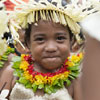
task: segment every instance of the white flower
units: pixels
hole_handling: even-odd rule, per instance
[[[6,0],[2,0],[1,2],[0,0],[0,8],[4,8],[4,6],[3,2],[7,1]]]
[[[9,92],[9,90],[8,89],[4,89],[4,91],[3,89],[0,95],[0,100],[9,100],[5,98],[8,96]]]
[[[0,35],[1,35],[5,32],[7,31],[7,26],[8,18],[6,13],[2,10],[1,12],[0,10]]]

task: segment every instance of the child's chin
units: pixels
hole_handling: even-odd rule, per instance
[[[62,59],[58,58],[47,58],[42,60],[42,66],[46,69],[48,70],[59,69],[57,68],[61,67],[62,63]]]

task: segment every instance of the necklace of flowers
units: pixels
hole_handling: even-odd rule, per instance
[[[5,53],[1,56],[0,57],[0,68],[4,68],[3,67],[6,61],[8,61],[8,56],[10,53],[14,53],[15,51],[15,49],[13,48],[7,47],[7,49]]]
[[[38,72],[34,70],[34,63],[31,56],[30,55],[26,55],[22,54],[21,57],[16,56],[16,57],[13,58],[13,68],[15,69],[14,73],[15,77],[16,75],[19,79],[16,81],[22,84],[27,88],[29,88],[33,90],[35,93],[37,90],[38,89],[43,89],[45,93],[52,94],[50,93],[55,93],[58,89],[63,88],[66,83],[68,87],[71,83],[71,80],[76,79],[74,78],[78,77],[79,73],[80,73],[79,66],[81,62],[83,57],[83,53],[79,53],[81,54],[73,55],[72,56],[67,58],[65,62],[61,67],[60,69],[53,73],[44,73]]]

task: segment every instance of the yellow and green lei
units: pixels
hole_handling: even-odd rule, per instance
[[[50,94],[55,92],[59,89],[64,87],[64,84],[67,84],[68,87],[71,83],[71,80],[76,79],[74,78],[78,77],[79,73],[80,73],[79,66],[82,60],[83,56],[83,54],[81,53],[77,55],[73,55],[70,57],[68,57],[63,65],[59,70],[53,73],[41,73],[34,70],[34,63],[31,56],[29,55],[21,55],[21,57],[14,57],[13,60],[14,64],[13,65],[14,70],[15,68],[14,75],[20,78],[16,81],[22,84],[27,88],[31,88],[35,93],[37,90],[38,89],[43,89],[45,93],[46,93]]]

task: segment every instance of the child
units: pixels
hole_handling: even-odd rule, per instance
[[[14,15],[10,18],[12,18],[10,23],[9,24],[10,29],[15,40],[19,42],[18,38],[19,36],[16,31],[20,28],[24,28],[26,29],[25,36],[25,41],[28,48],[30,49],[31,55],[22,55],[21,58],[14,58],[13,61],[14,75],[18,77],[17,81],[19,82],[14,85],[14,87],[9,87],[9,92],[12,88],[12,90],[9,97],[10,100],[59,100],[67,100],[65,99],[72,100],[81,100],[80,92],[80,88],[78,79],[74,79],[79,76],[79,67],[78,67],[82,58],[82,54],[76,55],[71,56],[72,49],[74,44],[77,41],[80,45],[83,41],[82,34],[80,34],[80,27],[78,23],[83,17],[87,15],[87,13],[82,12],[83,8],[78,12],[76,11],[79,10],[79,9],[76,1],[71,4],[67,5],[67,3],[66,3],[61,0],[41,0],[37,1],[30,0],[27,4],[23,2],[22,6],[17,6]],[[82,14],[84,13],[85,15]],[[13,20],[13,25],[12,23]]]

